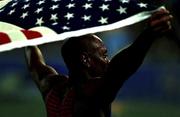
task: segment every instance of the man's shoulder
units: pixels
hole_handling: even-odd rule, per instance
[[[63,90],[66,86],[68,83],[68,78],[69,80],[68,76],[64,75],[57,75],[59,74],[56,75],[52,74],[54,75],[49,75],[41,81],[41,83],[40,87],[41,85],[40,89],[42,93],[43,91],[43,94],[46,94],[53,89],[54,91],[54,89],[59,90]]]

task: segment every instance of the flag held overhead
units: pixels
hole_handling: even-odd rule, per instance
[[[103,31],[111,30],[133,24],[143,20],[149,18],[156,8],[147,3],[144,3],[139,0],[85,0],[81,1],[75,0],[13,0],[10,2],[8,4],[0,9],[0,51],[3,51],[25,46],[32,45],[36,45],[56,41],[63,40],[70,37],[83,35],[90,33],[95,33]]]

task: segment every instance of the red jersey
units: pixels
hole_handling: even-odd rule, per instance
[[[95,101],[93,97],[98,87],[101,86],[101,80],[97,79],[90,79],[92,80],[88,80],[88,82],[83,85],[82,86],[81,93],[80,95],[76,93],[78,92],[73,88],[65,88],[61,86],[56,86],[51,89],[46,96],[45,100],[47,112],[47,116],[49,117],[110,117],[110,108],[109,104],[105,106],[103,106],[99,105],[97,101]],[[95,116],[94,116],[94,112],[97,115]],[[67,85],[62,85],[65,86]]]

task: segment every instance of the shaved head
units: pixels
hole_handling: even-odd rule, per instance
[[[66,64],[69,69],[76,67],[76,68],[80,66],[78,65],[81,65],[80,56],[83,52],[92,52],[94,51],[93,44],[94,41],[103,41],[100,38],[95,35],[91,34],[87,34],[89,35],[85,35],[77,37],[73,37],[66,40],[63,45],[61,50],[62,56]]]

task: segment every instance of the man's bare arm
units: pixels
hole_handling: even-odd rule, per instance
[[[37,85],[40,90],[42,93],[46,91],[49,87],[50,89],[51,82],[53,82],[53,80],[57,79],[57,76],[55,79],[54,75],[55,76],[59,74],[51,67],[47,65],[46,64],[44,60],[43,56],[40,50],[37,46],[29,46],[31,47],[26,47],[25,49],[25,53],[28,66],[29,69],[32,74],[32,78]],[[50,81],[50,77],[52,77],[51,79],[52,81]]]
[[[122,51],[119,52],[111,61],[108,68],[107,73],[105,77],[106,85],[107,83],[108,87],[106,86],[104,90],[104,95],[109,96],[105,99],[110,99],[110,101],[112,101],[117,93],[120,87],[123,85],[124,81],[128,79],[131,75],[137,71],[137,70],[141,65],[147,53],[155,39],[156,39],[163,34],[171,29],[171,26],[169,22],[172,17],[173,16],[169,15],[169,12],[165,10],[162,10],[158,12],[151,17],[149,23],[149,27],[142,33],[140,35],[134,42],[134,43]]]
[[[171,28],[170,21],[172,18],[172,17],[167,10],[162,9],[162,10],[154,14],[149,20],[150,20],[148,24],[149,25],[138,37],[130,46],[125,49],[121,51],[114,57],[110,63],[110,65],[109,70],[112,71],[111,75],[117,74],[115,75],[125,79],[129,78],[140,66],[142,63],[145,57],[153,42],[160,37],[169,31],[170,31]]]

